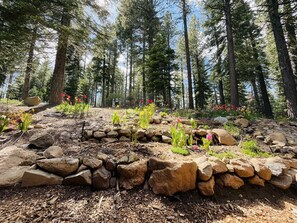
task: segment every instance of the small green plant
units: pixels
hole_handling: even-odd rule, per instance
[[[211,141],[205,138],[202,138],[202,144],[203,142],[202,146],[205,150],[209,150],[210,144],[211,146]]]
[[[269,157],[272,155],[266,152],[261,151],[258,145],[256,140],[248,140],[246,141],[241,143],[241,152],[246,155],[250,157],[261,157],[266,158],[264,157]]]
[[[160,116],[163,118],[168,116],[168,113],[164,112],[160,112]]]
[[[218,158],[222,160],[223,158],[232,159],[237,157],[237,156],[234,152],[230,151],[226,152],[218,153],[213,150],[209,150],[208,153],[211,156],[213,156]]]
[[[207,125],[202,125],[201,128],[205,130],[209,130],[211,128]]]
[[[171,127],[170,131],[171,133],[172,141],[172,145],[171,150],[172,152],[184,155],[188,155],[189,153],[189,152],[186,148],[187,144],[187,140],[188,138],[186,134],[184,129],[182,128],[182,124],[180,123],[178,123],[176,127]]]
[[[241,131],[235,124],[231,123],[228,123],[224,124],[224,129],[229,132],[232,136],[237,137],[241,135]]]
[[[62,114],[69,115],[73,115],[77,116],[78,115],[82,116],[89,111],[91,106],[85,101],[87,97],[85,94],[82,98],[84,99],[81,99],[78,97],[75,98],[75,102],[74,106],[70,100],[72,98],[68,95],[62,94],[63,100],[65,96],[66,98],[66,100],[56,107],[57,111],[61,112]]]
[[[196,129],[198,125],[198,123],[196,119],[195,121],[192,117],[190,121],[190,122],[193,129]]]
[[[29,127],[32,122],[32,119],[31,114],[27,113],[22,113],[19,119],[17,120],[19,129],[23,132],[26,132],[27,131]]]
[[[118,112],[116,111],[115,111],[112,116],[112,121],[113,125],[120,125],[121,119],[121,118]]]
[[[144,129],[146,129],[150,126],[149,125],[150,118],[149,111],[145,109],[139,113],[139,126]]]
[[[8,126],[9,122],[9,118],[7,116],[3,115],[1,116],[0,117],[0,133],[6,130]]]
[[[186,149],[181,148],[177,147],[172,147],[171,150],[172,152],[177,154],[184,155],[189,155],[190,154],[188,150]]]

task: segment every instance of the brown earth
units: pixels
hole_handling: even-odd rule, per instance
[[[24,189],[17,187],[0,190],[0,222],[128,222],[233,222],[297,222],[297,188],[293,187],[287,191],[283,191],[276,189],[270,185],[264,188],[253,187],[248,185],[239,190],[216,188],[216,195],[211,198],[202,198],[197,191],[182,194],[178,194],[171,198],[154,195],[151,191],[140,188],[129,191],[116,191],[112,189],[105,191],[93,191],[88,188],[60,186]],[[95,124],[103,128],[111,124],[112,109],[92,109],[86,119],[65,117],[55,112],[54,107],[33,115],[35,125],[41,125],[45,129],[31,129],[21,137],[16,131],[8,132],[0,136],[3,143],[0,143],[0,150],[5,145],[10,145],[14,142],[16,146],[26,147],[30,136],[37,132],[47,131],[55,135],[56,144],[63,148],[66,155],[75,157],[92,156],[99,152],[103,152],[118,157],[125,155],[130,152],[134,152],[141,158],[154,156],[169,159],[187,159],[203,154],[203,150],[193,153],[189,158],[174,154],[169,150],[169,145],[158,143],[148,143],[144,144],[130,143],[97,144],[97,142],[83,141],[81,137],[83,122],[86,121],[86,126]],[[4,107],[0,103],[0,112],[6,111],[15,112],[21,109],[28,111],[28,107],[8,105]],[[224,146],[223,150],[227,152],[229,148]],[[229,147],[234,151],[237,147]],[[119,110],[122,115],[124,110]],[[169,129],[168,125],[163,127]]]

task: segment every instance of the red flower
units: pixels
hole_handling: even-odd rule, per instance
[[[62,93],[60,95],[63,99],[65,95],[66,94]]]
[[[83,99],[86,99],[88,97],[85,95],[83,95]]]
[[[78,102],[80,102],[80,98],[79,97],[75,100]]]

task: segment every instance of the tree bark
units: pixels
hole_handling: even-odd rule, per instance
[[[183,105],[183,109],[185,109],[185,91],[184,82],[183,75],[184,77],[183,73],[184,74],[183,66],[183,62],[181,59],[181,73],[182,87],[182,93]]]
[[[253,79],[249,82],[251,82],[252,87],[255,99],[256,104],[256,108],[258,112],[259,111],[261,107],[260,102],[258,90],[256,83],[256,81],[257,80]]]
[[[146,94],[146,81],[145,66],[145,61],[146,49],[145,51],[146,44],[145,37],[145,33],[143,33],[143,44],[142,48],[143,46],[142,62],[142,73],[143,85],[142,83],[143,87],[142,85],[143,89],[142,87],[143,95],[143,99],[144,105],[147,103],[146,98],[147,97]]]
[[[294,24],[296,21],[296,17],[295,19],[292,11],[291,4],[290,0],[284,0],[283,5],[284,3],[284,12],[286,16],[285,17],[285,25],[287,33],[288,44],[289,50],[291,54],[292,63],[293,63],[295,70],[294,77],[295,75],[295,82],[297,85],[297,43],[296,30]]]
[[[279,4],[277,0],[267,0],[267,5],[269,13],[269,16],[273,31],[277,50],[278,56],[279,65],[282,77],[287,106],[287,111],[289,118],[297,118],[297,94],[295,82],[293,74],[293,71],[285,38],[283,28],[281,23],[280,16],[278,11],[279,7]]]
[[[49,100],[49,104],[52,105],[57,105],[61,103],[62,99],[61,94],[63,93],[64,87],[65,70],[66,58],[68,42],[69,35],[68,33],[64,31],[60,31],[58,42],[58,46],[56,54],[55,66],[52,80],[50,93]],[[61,25],[66,27],[70,27],[70,24],[71,20],[67,10],[64,7],[63,12],[63,14],[61,20]]]
[[[30,45],[26,68],[24,81],[22,93],[22,99],[24,100],[29,97],[30,83],[30,79],[33,69],[33,65],[34,51],[36,43],[37,37],[37,25],[35,25],[32,35],[32,37]]]
[[[232,26],[231,13],[231,9],[230,0],[223,0],[224,4],[224,11],[226,19],[226,30],[227,34],[228,50],[229,73],[230,75],[231,95],[231,105],[236,106],[234,107],[239,107],[239,101],[238,84],[236,72],[236,65],[234,49],[234,44]]]
[[[266,84],[265,79],[260,61],[259,62],[259,57],[258,52],[256,47],[256,43],[252,33],[250,33],[253,51],[254,58],[257,62],[256,73],[260,87],[262,97],[263,105],[262,111],[264,115],[268,118],[273,118],[273,113],[270,101],[268,94],[267,88]]]
[[[187,68],[188,78],[188,89],[189,105],[189,109],[194,109],[193,95],[192,82],[191,65],[190,59],[189,42],[188,38],[187,21],[187,17],[186,4],[185,0],[181,0],[182,2],[183,19],[184,29],[184,37],[185,41],[186,57]]]

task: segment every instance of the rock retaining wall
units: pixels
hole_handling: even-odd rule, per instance
[[[262,159],[253,159],[249,160],[241,159],[235,159],[224,162],[217,158],[205,156],[189,161],[162,160],[155,158],[151,158],[147,160],[136,160],[131,158],[116,161],[105,154],[100,153],[95,157],[85,157],[80,159],[67,157],[62,157],[37,160],[35,165],[30,169],[25,172],[22,178],[22,187],[28,187],[50,185],[69,185],[90,186],[96,189],[100,190],[117,187],[128,190],[143,185],[148,185],[155,194],[160,194],[170,196],[178,192],[185,192],[191,190],[198,189],[201,194],[205,196],[211,196],[215,194],[214,187],[216,184],[222,187],[230,187],[234,189],[238,189],[247,183],[263,187],[269,183],[281,189],[288,189],[292,184],[296,183],[297,177],[297,159],[284,159],[277,157]]]

